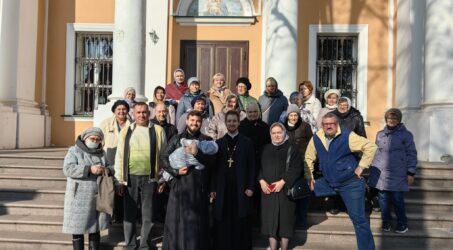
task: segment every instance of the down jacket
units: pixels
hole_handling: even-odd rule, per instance
[[[412,133],[406,129],[404,125],[400,123],[397,127],[391,130],[386,126],[383,130],[379,131],[376,137],[376,143],[378,147],[370,172],[368,183],[371,187],[375,187],[379,190],[392,191],[408,191],[407,176],[416,174],[417,153]]]

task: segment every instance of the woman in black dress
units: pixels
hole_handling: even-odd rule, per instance
[[[269,238],[270,249],[274,250],[278,249],[278,240],[280,240],[280,246],[282,250],[288,249],[289,238],[293,235],[295,220],[295,203],[288,198],[286,194],[288,188],[292,187],[297,178],[300,176],[303,169],[303,161],[299,151],[293,144],[290,151],[290,143],[287,136],[285,126],[280,123],[274,123],[270,128],[271,139],[272,143],[264,146],[261,158],[261,166],[258,178],[262,192],[261,201],[262,212],[261,215],[262,221],[261,232]],[[290,156],[288,167],[286,165],[288,152]]]

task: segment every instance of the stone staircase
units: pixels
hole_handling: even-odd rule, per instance
[[[44,149],[16,150],[0,150],[0,249],[72,249],[71,237],[61,233],[63,213],[63,203],[66,180],[62,172],[63,157],[66,153],[67,148],[48,148]],[[406,196],[407,212],[409,223],[409,232],[402,235],[391,232],[387,233],[381,232],[380,212],[369,215],[377,249],[452,249],[453,241],[453,164],[421,163],[419,166],[414,187]],[[294,249],[356,249],[355,234],[351,223],[346,213],[341,213],[337,215],[330,215],[323,212],[314,211],[308,213],[309,230],[298,230],[295,237],[292,241]],[[113,224],[110,229],[101,233],[102,249],[122,249],[124,245],[121,226]],[[259,234],[259,229],[254,229],[254,249],[266,249],[267,240]],[[154,236],[156,242],[160,242],[159,226]]]

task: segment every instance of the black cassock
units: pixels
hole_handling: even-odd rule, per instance
[[[213,170],[212,187],[212,191],[216,192],[216,197],[214,205],[215,231],[215,249],[252,249],[251,223],[250,216],[252,202],[252,198],[246,196],[245,191],[249,189],[255,192],[255,157],[253,143],[249,138],[240,134],[232,138],[228,134],[217,141],[219,149],[216,166]]]
[[[203,140],[211,140],[211,138],[200,133],[191,134],[186,131],[173,137],[162,152],[160,157],[161,163],[161,167],[175,177],[170,184],[171,188],[170,190],[165,221],[164,230],[163,249],[174,250],[201,250],[210,249],[209,242],[210,237],[208,219],[208,208],[209,200],[208,195],[209,187],[209,175],[208,171],[215,161],[215,155],[204,155],[201,151],[195,156],[199,162],[207,167],[203,170],[198,170],[189,166],[189,171],[187,175],[183,176],[177,176],[177,170],[171,168],[169,161],[169,155],[175,150],[181,146],[180,141],[181,138]]]

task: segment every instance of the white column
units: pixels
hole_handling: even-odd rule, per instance
[[[154,88],[160,85],[160,86],[165,87],[166,82],[167,62],[167,47],[168,25],[168,11],[169,9],[168,0],[161,0],[157,1],[147,1],[146,26],[146,63],[145,86],[145,96],[147,96],[149,100],[152,100]]]
[[[110,100],[115,100],[122,99],[124,95],[124,90],[128,87],[134,87],[137,93],[136,96],[137,101],[147,101],[144,95],[145,67],[145,24],[146,0],[115,0],[115,27],[113,35],[113,66],[112,93],[109,97]]]
[[[264,82],[267,77],[274,77],[279,84],[279,89],[283,92],[285,96],[289,96],[291,92],[296,91],[297,87],[298,58],[298,52],[297,48],[298,40],[298,0],[284,0],[286,1],[271,0],[265,1],[263,15],[264,19],[263,28],[263,41],[264,63],[263,67],[264,71],[262,82],[262,89],[264,90]]]
[[[115,0],[115,26],[113,34],[113,59],[112,94],[108,97],[109,102],[104,105],[99,105],[97,110],[94,110],[93,122],[93,126],[98,126],[105,119],[112,115],[111,108],[115,101],[124,98],[124,90],[129,87],[133,87],[136,91],[136,101],[147,101],[145,94],[145,37],[146,33],[145,29],[146,25],[145,21],[146,17],[146,0]]]
[[[0,51],[1,56],[0,69],[0,100],[3,104],[3,111],[10,109],[16,117],[15,125],[11,123],[13,119],[7,119],[1,122],[1,126],[16,130],[14,142],[9,141],[5,147],[11,148],[12,143],[18,148],[40,147],[44,146],[45,129],[44,118],[35,101],[36,67],[38,16],[38,1],[32,0],[22,0],[18,1],[4,0],[0,2],[1,16],[0,32],[1,40]],[[33,129],[29,128],[32,123]],[[14,125],[14,129],[10,127]]]
[[[452,79],[453,73],[453,60],[452,56],[453,52],[451,40],[453,42],[453,16],[450,11],[453,9],[453,1],[449,0],[426,0],[426,20],[425,25],[426,29],[425,44],[425,76],[424,99],[425,105],[438,104],[453,104],[453,99],[451,93],[453,93],[453,83]]]
[[[421,104],[422,98],[423,74],[424,70],[423,59],[424,40],[425,36],[424,29],[425,4],[423,1],[399,0],[397,8],[397,30],[398,28],[397,38],[396,89],[396,103],[398,107],[404,110],[410,110],[419,109]]]
[[[423,112],[429,119],[429,161],[440,161],[442,157],[449,155],[453,155],[453,136],[449,124],[453,124],[453,99],[451,95],[453,92],[453,57],[452,59],[453,50],[451,44],[453,37],[453,17],[450,11],[453,7],[453,2],[449,0],[426,0],[425,45],[425,76]]]

